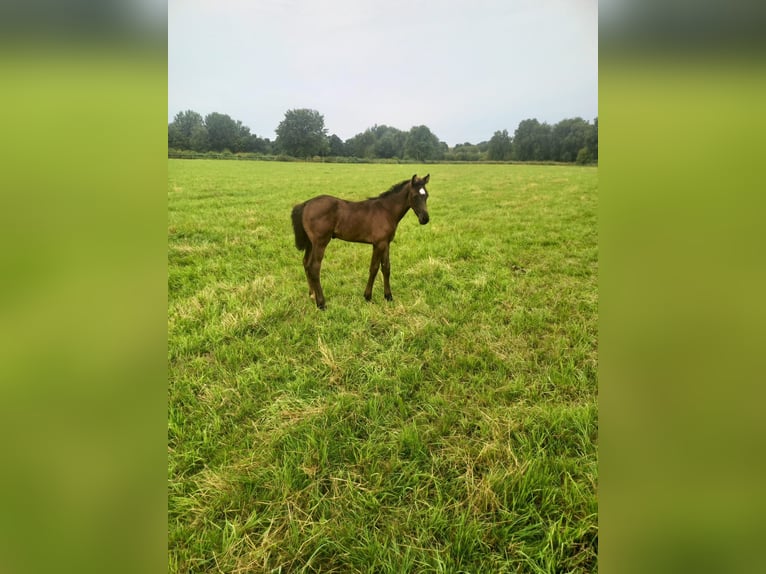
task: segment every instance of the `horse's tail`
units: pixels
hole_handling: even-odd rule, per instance
[[[312,245],[303,225],[302,218],[303,210],[305,206],[305,203],[294,206],[292,213],[292,221],[295,238],[295,244],[297,249],[303,251],[307,250]]]

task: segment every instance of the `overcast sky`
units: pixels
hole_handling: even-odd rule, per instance
[[[189,108],[204,115],[213,112],[224,113],[250,127],[252,133],[274,140],[276,128],[288,109],[311,108],[323,114],[328,132],[345,140],[378,123],[406,130],[423,124],[449,146],[465,142],[477,143],[490,139],[496,130],[507,129],[511,135],[520,121],[532,117],[552,124],[577,115],[591,121],[598,115],[598,0],[168,0],[168,119]]]

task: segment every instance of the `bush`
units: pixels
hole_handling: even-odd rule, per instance
[[[576,162],[577,164],[584,165],[591,162],[591,157],[589,149],[586,147],[582,147],[579,151],[577,155]]]

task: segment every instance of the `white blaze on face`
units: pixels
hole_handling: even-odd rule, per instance
[[[420,195],[426,196],[426,192],[424,188],[421,188],[419,191]]]

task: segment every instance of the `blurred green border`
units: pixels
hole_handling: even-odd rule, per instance
[[[0,226],[2,278],[0,298],[0,413],[4,459],[0,500],[0,570],[8,572],[146,572],[166,569],[166,295],[167,63],[164,45],[159,50],[134,43],[50,42],[36,38],[0,46],[0,108],[5,110],[0,150],[3,159]]]
[[[762,134],[766,133],[766,69],[761,52],[709,46],[681,49],[650,45],[644,52],[612,50],[602,44],[600,63],[600,236],[600,374],[600,565],[601,572],[750,572],[763,569],[758,529],[764,509],[763,474],[764,426],[760,407],[763,397],[763,362],[766,277],[763,262],[764,185],[761,176]]]
[[[2,45],[0,102],[4,113],[0,266],[3,270],[0,296],[0,417],[5,458],[0,499],[0,570],[7,571],[148,571],[166,569],[166,183],[167,67],[165,50],[109,43],[26,43]],[[601,572],[750,572],[761,566],[759,528],[764,509],[762,385],[764,336],[763,185],[760,172],[766,83],[763,54],[754,48],[727,53],[716,49],[673,51],[651,46],[651,56],[613,51],[602,45],[600,65],[600,566]]]

